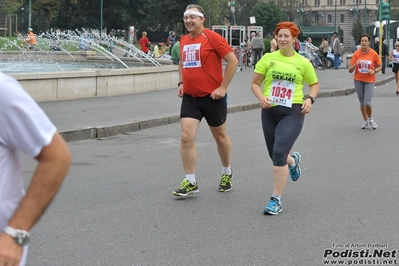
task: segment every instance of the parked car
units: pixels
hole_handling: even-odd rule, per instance
[[[334,54],[331,53],[332,50],[331,47],[329,47],[327,55],[327,63],[326,68],[329,69],[333,67],[334,65]],[[300,52],[298,53],[307,58],[307,56],[304,51],[305,47],[306,44],[303,42],[301,42],[301,46],[299,51]],[[341,65],[343,61],[341,57],[340,60]],[[316,56],[316,53],[314,53],[314,56]]]

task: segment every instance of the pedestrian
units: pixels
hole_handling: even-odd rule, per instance
[[[360,104],[360,110],[364,120],[364,122],[361,127],[363,129],[367,129],[371,126],[372,129],[376,129],[378,127],[373,118],[372,117],[372,107],[371,103],[376,79],[376,72],[381,71],[381,64],[380,59],[378,55],[374,50],[370,48],[370,35],[364,34],[359,37],[359,42],[362,48],[356,51],[355,51],[353,55],[348,69],[350,73],[354,72],[354,84]]]
[[[33,51],[35,49],[36,43],[36,37],[34,33],[33,34],[33,30],[32,28],[28,28],[28,33],[27,37],[21,42],[23,43],[27,42],[28,43],[27,48],[29,51]]]
[[[305,115],[310,112],[316,97],[320,89],[317,76],[313,67],[309,60],[305,58],[295,51],[293,46],[300,32],[297,26],[291,22],[280,22],[273,33],[277,35],[277,40],[279,48],[277,52],[267,54],[263,56],[256,66],[251,83],[251,90],[260,102],[261,110],[261,118],[264,137],[269,155],[273,163],[273,191],[270,201],[263,212],[268,215],[275,215],[282,211],[281,204],[281,198],[289,172],[293,181],[295,181],[301,176],[301,170],[299,164],[301,157],[299,153],[295,152],[289,155],[292,148],[302,129],[304,121]],[[303,90],[304,82],[308,84],[310,88],[309,96],[304,100],[304,94]],[[262,82],[264,84],[262,92],[261,87]]]
[[[252,55],[251,55],[253,58],[252,64],[255,68],[256,63],[259,61],[263,54],[264,48],[265,50],[263,39],[260,34],[260,32],[258,32],[255,37],[251,39],[251,41],[250,46],[252,51]]]
[[[395,45],[395,49],[392,51],[391,52],[388,58],[389,61],[393,61],[392,70],[394,72],[396,83],[396,95],[399,95],[399,76],[398,72],[399,68],[399,41],[396,41],[394,47]]]
[[[109,33],[108,38],[108,43],[109,41],[108,47],[108,51],[111,53],[113,53],[113,48],[115,47],[114,32],[112,29]]]
[[[60,134],[56,132],[56,128],[37,104],[25,91],[15,79],[0,72],[0,177],[0,265],[25,265],[31,229],[38,221],[58,191],[69,168],[71,159],[68,148]],[[22,172],[22,153],[37,160],[38,164],[25,194]]]
[[[219,192],[226,192],[232,190],[232,183],[233,173],[231,169],[232,145],[226,131],[227,105],[227,89],[236,71],[238,61],[226,39],[219,34],[204,27],[205,15],[202,7],[194,4],[189,4],[184,13],[184,24],[189,33],[180,39],[180,54],[179,73],[180,81],[178,85],[177,95],[182,98],[180,115],[181,129],[181,137],[180,150],[185,176],[178,189],[172,193],[176,196],[186,196],[190,194],[199,192],[196,176],[196,163],[197,155],[195,141],[197,131],[201,120],[204,116],[216,142],[219,155],[222,165],[222,172],[219,187]],[[226,63],[224,73],[222,66],[222,58]]]
[[[337,71],[341,63],[340,58],[340,57],[343,53],[339,38],[337,33],[334,33],[332,37],[333,37],[333,45],[332,49],[333,49],[332,53],[334,54],[334,69]]]
[[[274,52],[274,51],[278,50],[277,39],[276,41],[277,37],[277,36],[274,35],[271,41],[270,42],[270,52]]]
[[[314,56],[315,57],[314,53],[320,49],[318,48],[312,44],[312,40],[311,37],[307,37],[304,43],[305,43],[305,46],[304,51],[306,55],[309,60],[313,60]]]
[[[173,62],[173,64],[178,65],[180,60],[180,47],[179,36],[177,36],[175,40],[176,40],[176,42],[173,46],[171,50],[171,59]]]
[[[143,53],[148,54],[150,45],[150,43],[147,36],[147,32],[145,31],[142,32],[142,36],[139,40],[140,48]]]
[[[386,38],[382,37],[382,42],[381,47],[382,45],[382,51],[381,56],[382,66],[381,73],[384,74],[385,74],[386,64],[386,62],[388,54],[388,49],[387,44],[384,42]],[[374,49],[377,53],[379,56],[380,52],[379,54],[380,45],[379,38],[376,38],[377,41],[376,41],[374,45]]]
[[[323,36],[322,41],[320,45],[320,50],[323,55],[324,58],[327,58],[328,51],[329,45],[328,41],[326,37],[324,37]]]

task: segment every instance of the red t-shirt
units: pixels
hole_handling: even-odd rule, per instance
[[[180,56],[182,64],[182,73],[184,88],[184,93],[192,96],[193,97],[204,97],[210,95],[214,90],[220,86],[223,77],[222,66],[222,58],[232,51],[232,49],[224,37],[219,34],[205,28],[202,33],[194,38],[190,38],[188,34],[182,37],[180,41]]]
[[[356,67],[354,76],[354,80],[358,80],[359,81],[375,83],[376,81],[376,75],[374,74],[368,74],[368,70],[374,70],[377,66],[381,65],[380,59],[378,55],[373,49],[369,48],[369,51],[365,54],[362,53],[361,49],[359,49],[354,53],[350,62],[351,66],[355,64],[357,60],[361,59],[361,63]]]
[[[148,38],[146,37],[141,37],[139,41],[139,43],[141,46],[141,51],[145,53],[148,53],[149,49],[148,49],[147,45],[149,42]]]

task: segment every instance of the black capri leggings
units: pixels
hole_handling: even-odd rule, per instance
[[[273,166],[283,166],[287,165],[287,159],[288,155],[300,133],[304,122],[304,114],[301,113],[301,108],[302,104],[293,104],[291,108],[277,106],[266,109],[262,109],[261,116],[263,131],[269,155],[273,162]]]

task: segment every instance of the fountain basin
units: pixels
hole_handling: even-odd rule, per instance
[[[127,94],[157,90],[175,88],[179,80],[178,66],[174,65],[167,65],[165,66],[159,66],[117,69],[100,69],[56,72],[24,73],[14,73],[10,75],[17,79],[28,93],[38,102],[43,101],[63,100],[81,98],[102,96]]]
[[[15,73],[6,72],[18,80],[26,91],[38,102],[43,101],[63,100],[112,95],[118,95],[173,88],[175,87],[179,80],[178,66],[172,64],[171,60],[157,60],[163,65],[159,66],[155,66],[147,59],[139,59],[132,57],[118,57],[126,64],[137,66],[132,68],[88,69],[82,69],[73,71],[63,70],[52,72],[47,71],[43,72]],[[36,71],[34,63],[48,62],[52,71],[56,70],[55,66],[59,62],[69,62],[73,61],[83,63],[118,64],[118,62],[113,61],[103,56],[97,56],[94,51],[80,52],[70,52],[73,57],[63,52],[54,51],[48,52],[49,51],[28,52],[29,58],[20,52],[14,51],[8,51],[0,54],[0,58],[3,64],[18,64],[26,62],[33,63],[32,71]]]

